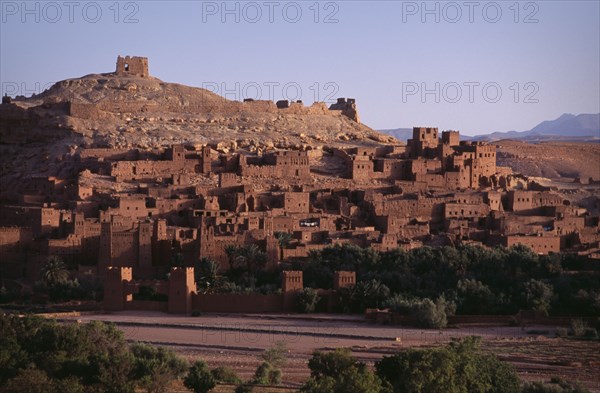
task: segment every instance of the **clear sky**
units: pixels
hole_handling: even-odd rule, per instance
[[[117,54],[148,56],[151,74],[165,81],[208,88],[229,98],[302,99],[305,104],[342,97],[356,97],[362,121],[376,129],[419,126],[435,126],[441,129],[458,129],[468,135],[500,131],[529,129],[544,120],[554,119],[564,113],[600,113],[600,1],[458,1],[454,2],[392,1],[156,1],[12,1],[0,0],[0,74],[2,93],[30,95],[59,80],[114,70]]]

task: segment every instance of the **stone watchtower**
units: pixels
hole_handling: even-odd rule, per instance
[[[333,289],[338,290],[342,288],[353,287],[356,283],[356,273],[353,271],[335,271],[333,279],[334,277]]]
[[[168,313],[185,314],[192,312],[192,307],[193,295],[196,290],[196,284],[194,276],[194,268],[190,267],[173,267],[170,272],[169,283],[168,308]]]
[[[125,287],[126,284],[131,283],[132,279],[132,267],[111,267],[106,268],[104,287],[104,310],[123,310],[126,303],[132,301],[132,294],[127,291]]]
[[[283,308],[284,312],[289,312],[294,310],[295,303],[297,295],[303,290],[303,271],[284,271],[283,274],[282,290],[283,294]]]
[[[132,76],[147,77],[149,76],[148,65],[148,58],[144,57],[132,57],[128,56],[124,57],[118,56],[117,60],[116,69],[116,75],[121,76]]]

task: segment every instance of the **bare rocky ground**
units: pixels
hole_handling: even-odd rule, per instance
[[[485,325],[471,326],[467,325],[441,330],[426,330],[396,326],[378,325],[366,322],[362,316],[316,315],[307,316],[263,315],[204,315],[196,318],[136,311],[114,313],[64,316],[63,320],[77,320],[84,322],[99,320],[115,322],[129,340],[150,342],[154,344],[167,346],[189,359],[202,358],[212,367],[223,365],[233,368],[242,378],[249,379],[260,362],[258,356],[263,350],[271,347],[278,341],[285,342],[289,352],[284,370],[284,386],[290,391],[298,388],[309,375],[307,363],[314,350],[329,350],[341,347],[350,347],[356,357],[371,364],[381,357],[405,348],[443,345],[455,337],[477,335],[483,338],[482,349],[496,354],[502,359],[514,364],[521,378],[528,380],[548,380],[554,376],[581,383],[593,392],[600,392],[600,342],[555,338],[555,326],[540,326],[516,327]],[[171,392],[185,391],[179,383],[174,383]],[[219,392],[233,391],[233,387],[223,386]],[[265,392],[287,391],[280,389],[264,389]]]
[[[587,180],[590,176],[596,180],[600,179],[600,143],[568,142],[542,142],[535,144],[511,140],[503,140],[495,142],[498,149],[498,165],[511,167],[514,171],[532,177],[542,177],[552,179],[565,179],[569,180],[577,177]]]

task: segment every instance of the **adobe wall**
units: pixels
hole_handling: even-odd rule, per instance
[[[33,233],[31,228],[27,227],[0,227],[0,264],[5,264],[11,262],[19,261],[22,254],[27,246],[33,242]]]
[[[444,216],[446,219],[455,218],[474,218],[487,217],[490,212],[490,208],[487,204],[459,203],[445,203]]]
[[[555,253],[559,253],[560,251],[561,238],[557,236],[506,236],[504,239],[504,244],[507,248],[517,244],[521,244],[526,246],[532,249],[535,253],[542,254]]]

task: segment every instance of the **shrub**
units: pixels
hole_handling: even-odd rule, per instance
[[[217,382],[226,383],[239,384],[242,382],[238,375],[231,369],[225,366],[220,366],[213,369],[211,373]]]
[[[258,367],[255,372],[253,383],[260,385],[277,385],[281,383],[282,374],[281,370],[270,363],[266,362],[262,362]]]
[[[281,367],[285,364],[287,351],[285,347],[285,343],[279,340],[274,347],[263,352],[260,357],[263,361],[258,367],[255,373],[253,383],[264,385],[277,385],[281,383],[282,376]]]
[[[429,299],[424,299],[420,305],[416,309],[415,315],[417,324],[422,327],[440,329],[447,326],[447,316],[453,314],[455,307],[453,303],[446,302],[445,298],[441,297],[434,302]]]
[[[457,287],[459,299],[459,309],[461,314],[487,314],[494,311],[493,310],[495,300],[493,294],[489,287],[479,281],[471,279],[463,279],[458,282]]]
[[[139,380],[142,387],[146,388],[148,392],[152,392],[156,393],[165,392],[167,387],[170,382],[184,374],[187,368],[187,363],[184,359],[180,358],[171,350],[160,347],[156,347],[145,344],[140,343],[132,345],[131,349],[134,356],[134,376]]]
[[[381,393],[385,392],[381,380],[363,363],[358,361],[352,357],[349,350],[345,349],[339,349],[335,351],[326,353],[320,352],[315,352],[309,362],[309,367],[311,370],[311,376],[300,391],[304,393]]]
[[[110,324],[95,322],[84,324],[59,324],[51,320],[28,316],[20,317],[0,314],[0,386],[22,386],[15,392],[72,393],[96,392],[130,393],[142,386],[147,392],[161,392],[168,383],[185,371],[186,362],[176,356],[172,351],[143,344],[129,346],[123,337],[123,333]],[[32,382],[27,385],[24,381]]]
[[[408,299],[399,295],[397,295],[386,300],[383,305],[403,315],[409,315],[415,318],[415,322],[418,326],[426,328],[443,328],[447,326],[447,316],[453,315],[456,309],[455,303],[447,301],[444,297],[440,297],[434,302],[430,299]]]
[[[213,389],[216,385],[216,381],[211,371],[209,371],[207,364],[203,361],[195,361],[189,369],[187,374],[184,379],[184,386],[196,393],[206,393]]]
[[[553,286],[538,280],[532,279],[524,284],[522,295],[524,299],[524,303],[527,308],[535,311],[539,311],[546,314],[550,311],[550,305],[553,295]]]
[[[552,377],[550,385],[542,382],[533,382],[527,383],[522,387],[521,393],[589,393],[589,391],[583,387],[577,384],[572,384],[561,379],[556,377]]]
[[[502,362],[493,355],[482,354],[478,351],[479,339],[472,337],[451,343],[444,348],[422,349],[410,349],[392,356],[385,357],[375,364],[377,375],[391,386],[394,393],[418,393],[422,392],[435,393],[460,392],[499,393],[519,393],[519,382],[516,372],[510,364]]]
[[[585,331],[588,327],[587,323],[584,320],[580,319],[575,319],[571,321],[571,330],[573,335],[577,337],[582,337],[585,333]]]

